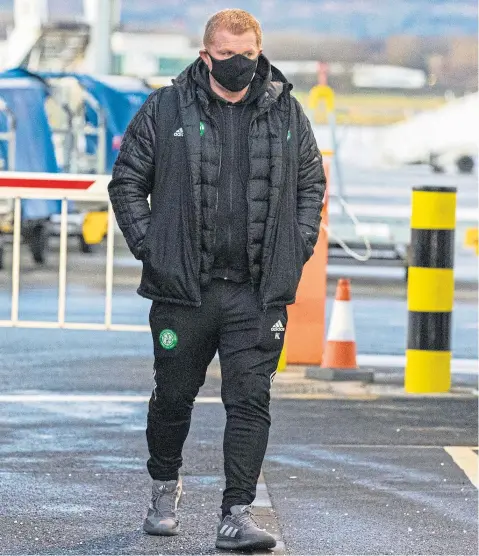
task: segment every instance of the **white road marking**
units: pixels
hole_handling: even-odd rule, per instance
[[[452,446],[448,447],[444,447],[444,449],[451,457],[456,464],[465,474],[476,488],[479,488],[478,483],[478,471],[479,459],[477,454],[470,447],[463,447]]]
[[[7,403],[62,403],[66,402],[73,403],[109,402],[114,403],[122,402],[133,403],[144,403],[150,401],[150,396],[138,395],[119,395],[113,394],[109,395],[95,394],[91,395],[77,394],[5,394],[0,396],[0,402]],[[197,397],[195,403],[222,403],[221,397]]]
[[[58,394],[40,393],[38,394],[6,394],[0,395],[0,403],[19,404],[60,403],[148,403],[151,397],[142,395],[92,394]],[[272,398],[277,399],[302,400],[367,400],[371,401],[380,398],[375,394],[346,394],[338,394],[325,392],[308,394],[298,393],[297,394],[291,393],[282,394],[273,392]],[[196,404],[222,404],[222,397],[216,397],[198,396],[195,401]]]

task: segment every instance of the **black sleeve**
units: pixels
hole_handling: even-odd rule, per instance
[[[294,99],[298,116],[299,148],[299,168],[297,192],[297,220],[302,234],[311,255],[318,239],[323,201],[326,185],[326,178],[323,166],[322,157],[317,145],[315,137],[310,123],[298,101]]]
[[[119,226],[132,253],[137,259],[141,259],[141,247],[150,222],[150,209],[148,198],[152,191],[155,172],[156,115],[159,102],[159,91],[155,91],[149,97],[131,121],[123,138],[119,154],[113,168],[112,179],[108,186],[108,190],[113,209]]]

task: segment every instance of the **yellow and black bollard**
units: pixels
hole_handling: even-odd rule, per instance
[[[411,393],[443,393],[450,391],[451,379],[451,330],[454,293],[454,276],[453,272],[454,252],[454,241],[456,218],[456,188],[424,186],[413,188],[411,226],[411,246],[412,254],[408,276],[408,310],[409,314],[405,377],[405,391]]]

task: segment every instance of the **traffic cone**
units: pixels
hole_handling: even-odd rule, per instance
[[[351,380],[372,381],[374,374],[370,371],[363,371],[358,369],[356,357],[356,345],[350,286],[350,279],[338,279],[336,294],[328,333],[327,342],[320,367],[311,367],[306,370],[306,377],[324,380]]]
[[[339,279],[337,285],[336,294],[328,334],[327,342],[321,365],[322,368],[338,369],[357,369],[355,333],[351,300],[350,283],[349,279]]]

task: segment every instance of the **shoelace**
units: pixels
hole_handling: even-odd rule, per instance
[[[172,492],[166,492],[166,485],[161,485],[157,492],[152,497],[153,506],[158,513],[163,517],[174,517],[174,510],[176,493],[176,489]],[[173,495],[173,500],[170,500],[170,507],[160,507],[161,501],[165,494],[169,494]]]
[[[252,511],[252,506],[248,506],[243,509],[243,511],[241,514],[237,514],[234,516],[238,523],[238,524],[245,525],[250,524],[254,524],[254,526],[259,527],[257,522],[255,520]]]

